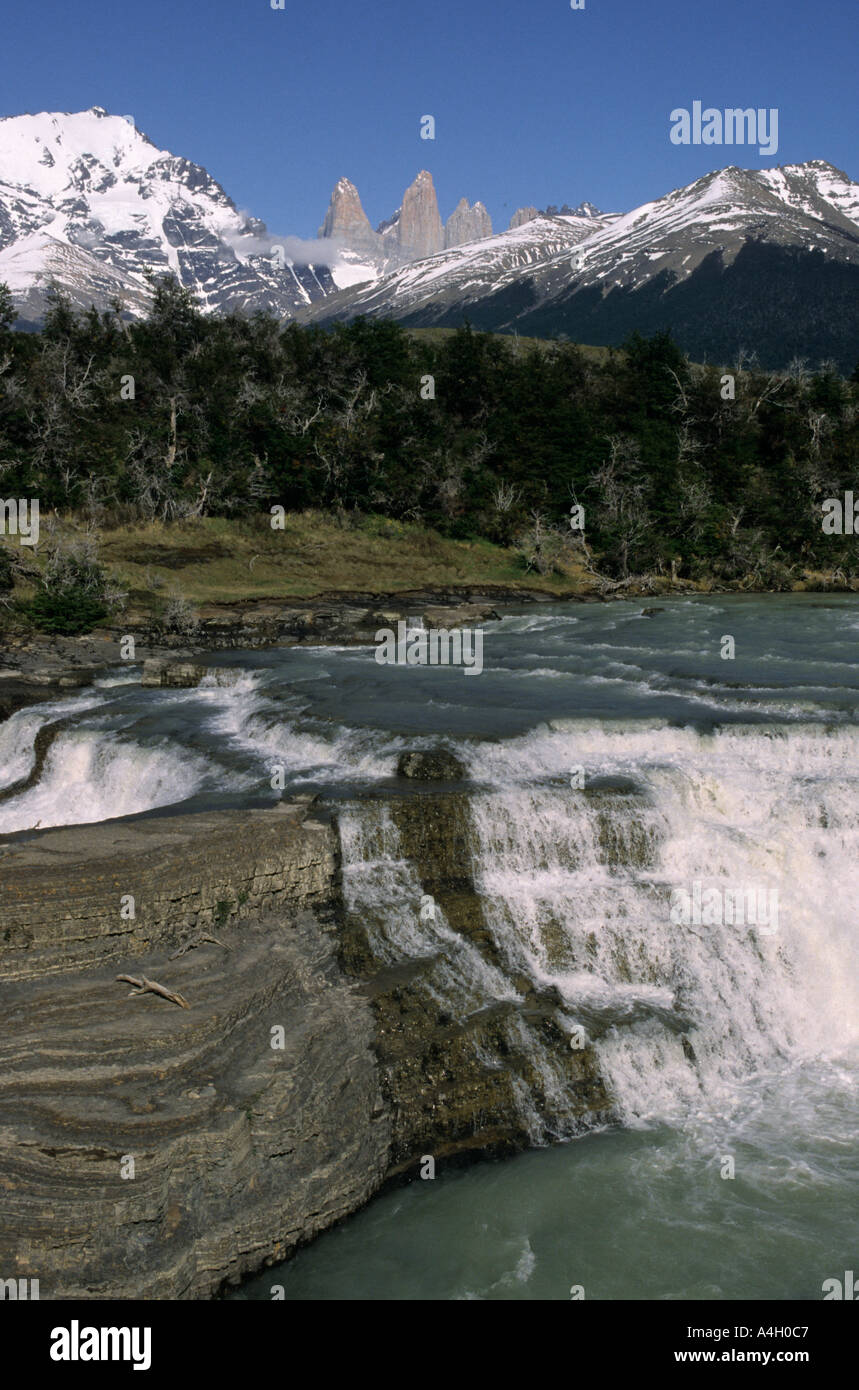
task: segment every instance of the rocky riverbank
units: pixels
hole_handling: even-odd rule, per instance
[[[126,670],[147,661],[192,662],[208,653],[227,650],[251,650],[298,645],[364,645],[373,643],[376,631],[409,617],[422,616],[428,626],[462,627],[498,619],[497,605],[507,602],[549,602],[553,596],[537,591],[509,591],[496,586],[492,591],[462,590],[417,590],[391,595],[372,593],[327,594],[314,601],[252,601],[204,605],[192,611],[181,631],[169,630],[140,613],[128,612],[118,624],[76,637],[21,632],[0,634],[0,721],[27,704],[57,699],[84,687],[113,668]]]
[[[2,1277],[39,1278],[42,1298],[199,1298],[281,1259],[365,1202],[385,1184],[414,1174],[426,1154],[441,1164],[522,1149],[534,1139],[521,1097],[553,1127],[553,1084],[515,1039],[530,1029],[564,1081],[565,1118],[591,1125],[611,1108],[590,1049],[572,1050],[558,998],[520,978],[512,983],[518,996],[456,1018],[440,1003],[433,975],[438,959],[393,958],[345,901],[336,806],[323,813],[307,799],[295,798],[271,810],[156,815],[9,836],[0,845],[0,1177],[4,1203],[0,1253]],[[133,663],[150,685],[196,683],[210,651],[326,642],[369,643],[378,628],[411,616],[451,628],[493,621],[501,595],[417,591],[406,596],[352,595],[300,607],[253,605],[197,614],[193,633],[175,634],[132,624],[74,639],[23,640],[4,654],[0,712],[71,693],[114,668],[129,668],[122,640],[134,636]],[[419,890],[441,906],[446,922],[495,969],[499,961],[468,866],[470,791],[461,767],[442,749],[404,754],[385,798]],[[188,1001],[186,1010],[148,988],[137,994],[119,975],[156,984]],[[40,732],[32,781],[63,718],[62,714]]]

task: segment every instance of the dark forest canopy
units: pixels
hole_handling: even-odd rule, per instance
[[[419,522],[454,538],[484,537],[507,545],[526,533],[568,544],[570,507],[584,507],[586,544],[604,572],[618,576],[681,567],[684,575],[735,578],[749,573],[778,587],[799,568],[856,572],[856,537],[822,534],[821,504],[859,484],[859,374],[846,382],[832,366],[795,364],[785,373],[758,370],[752,361],[722,368],[691,365],[667,334],[633,338],[598,360],[567,342],[537,344],[461,329],[446,336],[411,334],[393,322],[361,319],[326,330],[255,316],[203,316],[187,291],[170,277],[155,283],[148,319],[129,324],[119,311],[78,313],[57,293],[39,333],[15,334],[11,302],[0,286],[0,496],[39,498],[42,509],[73,510],[99,521],[246,514],[271,508],[355,510]],[[735,400],[723,380],[735,372]]]

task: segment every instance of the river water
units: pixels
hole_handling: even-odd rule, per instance
[[[237,1296],[268,1299],[279,1285],[287,1298],[567,1299],[578,1289],[588,1298],[821,1298],[822,1282],[859,1268],[856,1119],[859,1072],[859,676],[859,600],[816,595],[663,599],[646,615],[640,602],[527,608],[485,626],[484,670],[378,666],[370,649],[307,648],[223,655],[206,687],[191,691],[141,690],[132,670],[62,704],[30,708],[0,727],[0,790],[28,775],[38,727],[64,717],[36,785],[0,798],[0,832],[134,814],[260,804],[297,790],[318,792],[338,810],[347,908],[362,917],[380,959],[438,958],[432,986],[446,1012],[463,1018],[498,999],[515,999],[522,976],[557,991],[571,1035],[585,1028],[613,1106],[605,1123],[587,1132],[571,1110],[562,1069],[521,1022],[510,1051],[527,1052],[541,1078],[541,1104],[515,1083],[533,1148],[515,1159],[446,1171],[386,1193],[286,1264],[246,1284]],[[385,801],[401,750],[441,744],[456,752],[469,771],[469,866],[497,954],[491,965],[438,915],[425,923],[416,912],[422,892]],[[734,660],[721,657],[727,635],[735,640]]]

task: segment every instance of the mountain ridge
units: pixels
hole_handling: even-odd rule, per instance
[[[534,209],[520,209],[507,232],[451,250],[390,273],[372,284],[337,293],[300,314],[302,321],[327,323],[360,315],[394,318],[410,326],[457,326],[467,319],[481,329],[549,336],[559,333],[598,345],[617,343],[634,330],[678,332],[682,347],[702,358],[764,343],[763,354],[773,366],[783,362],[779,339],[831,356],[849,370],[859,358],[859,186],[843,171],[818,159],[758,172],[727,165],[624,214],[519,216]],[[710,279],[722,276],[734,320],[709,333],[707,315],[716,313]],[[773,301],[774,283],[790,288],[790,306]],[[822,302],[831,321],[821,326]]]

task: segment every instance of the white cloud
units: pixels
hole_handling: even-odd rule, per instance
[[[335,265],[341,256],[342,244],[335,238],[304,239],[293,236],[278,236],[267,233],[250,232],[224,238],[241,259],[253,256],[264,256],[275,259],[282,259],[286,263],[326,265]]]

